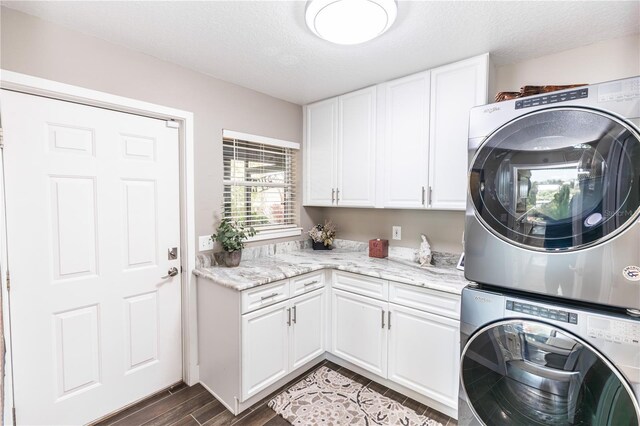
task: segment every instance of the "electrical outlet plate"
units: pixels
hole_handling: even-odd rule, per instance
[[[399,226],[392,226],[392,239],[395,240],[401,240],[401,227]]]
[[[199,251],[201,251],[212,250],[214,244],[210,236],[200,236],[199,239]]]

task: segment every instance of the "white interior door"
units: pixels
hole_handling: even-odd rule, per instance
[[[5,138],[6,208],[8,229],[12,341],[14,368],[16,417],[18,424],[84,424],[182,379],[181,347],[180,276],[163,279],[170,267],[180,269],[179,260],[169,260],[167,248],[179,247],[179,150],[178,130],[166,127],[165,121],[2,90],[2,121]]]

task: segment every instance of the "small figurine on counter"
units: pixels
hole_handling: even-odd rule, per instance
[[[432,255],[431,249],[426,237],[424,234],[421,234],[422,242],[420,245],[420,247],[418,255],[418,259],[421,267],[427,266],[431,265]]]

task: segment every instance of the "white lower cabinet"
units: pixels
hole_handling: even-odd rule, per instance
[[[292,322],[290,330],[290,371],[294,370],[326,352],[325,351],[326,308],[325,305],[325,294],[324,289],[321,289],[292,299]]]
[[[277,381],[295,369],[320,356],[325,352],[325,290],[321,288],[274,305],[242,315],[242,401],[246,400]]]
[[[387,363],[387,339],[386,316],[387,302],[382,301],[336,289],[332,293],[332,337],[331,350],[333,354],[380,376],[386,377]]]
[[[242,316],[242,400],[245,400],[286,375],[289,370],[289,302],[285,301],[247,314]]]
[[[390,303],[389,310],[388,367],[387,378],[393,381],[450,407],[456,407],[458,402],[458,355],[460,350],[459,343],[460,334],[458,321],[438,315]]]

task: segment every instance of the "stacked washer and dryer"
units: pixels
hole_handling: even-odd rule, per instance
[[[476,283],[462,293],[459,425],[640,425],[640,76],[474,108],[471,113],[469,144],[470,165],[465,234],[465,278]]]

